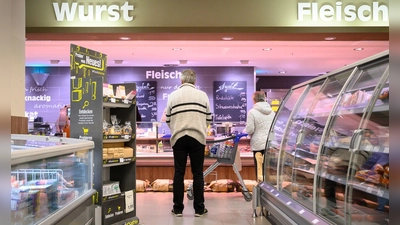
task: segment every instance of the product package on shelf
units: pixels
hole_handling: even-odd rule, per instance
[[[103,196],[108,196],[118,194],[122,193],[121,192],[120,188],[119,183],[118,181],[108,181],[103,183]]]

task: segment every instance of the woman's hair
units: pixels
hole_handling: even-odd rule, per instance
[[[260,102],[264,102],[266,101],[266,97],[265,92],[261,91],[257,91],[253,93],[253,99],[254,103]]]
[[[188,70],[184,70],[181,75],[181,82],[184,83],[189,83],[194,85],[196,81],[196,73],[195,71],[191,69],[186,69]]]

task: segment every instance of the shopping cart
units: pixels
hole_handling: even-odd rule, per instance
[[[209,149],[209,155],[205,156],[211,158],[215,158],[218,160],[215,162],[202,173],[205,178],[208,175],[216,168],[221,164],[225,164],[232,165],[233,169],[239,180],[241,184],[242,188],[242,192],[244,199],[248,202],[252,200],[252,195],[246,187],[237,167],[235,163],[235,158],[238,151],[238,146],[240,138],[249,135],[244,133],[240,133],[236,134],[232,134],[232,136],[224,137],[222,139],[210,140],[208,139],[206,143]],[[190,184],[187,189],[187,196],[189,200],[194,200],[193,189],[193,184]]]

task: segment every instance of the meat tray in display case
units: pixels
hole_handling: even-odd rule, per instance
[[[299,224],[389,224],[389,81],[389,52],[384,52],[374,56],[298,85],[291,88],[280,107],[271,128],[266,147],[266,154],[264,160],[265,171],[264,181],[260,185],[261,205],[285,224],[292,220]]]
[[[11,219],[12,225],[55,224],[93,224],[94,211],[92,197],[96,191],[93,188],[93,172],[92,168],[93,162],[93,150],[94,145],[92,141],[66,138],[42,136],[11,134]]]

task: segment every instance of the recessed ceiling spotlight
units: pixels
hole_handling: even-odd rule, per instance
[[[261,50],[266,51],[271,51],[273,49],[271,48],[264,48]]]
[[[240,60],[240,63],[243,64],[248,64],[249,62],[249,60]]]
[[[233,37],[223,37],[222,40],[228,41],[233,40]]]
[[[354,48],[355,51],[362,51],[364,49],[360,47],[361,48]]]
[[[130,40],[132,38],[128,37],[121,37],[118,39],[123,40]]]
[[[171,50],[176,51],[180,51],[182,49],[180,48],[174,48]]]
[[[59,64],[60,60],[50,60],[50,63],[53,64]]]
[[[180,65],[176,64],[165,64],[162,66],[167,67],[177,67]]]
[[[329,41],[335,40],[337,38],[335,37],[325,37],[324,40]]]
[[[123,60],[114,60],[114,63],[117,64],[122,64],[123,62]]]
[[[279,71],[280,74],[285,74],[287,72],[285,71]]]
[[[179,60],[179,64],[187,64],[187,61],[189,60]]]

